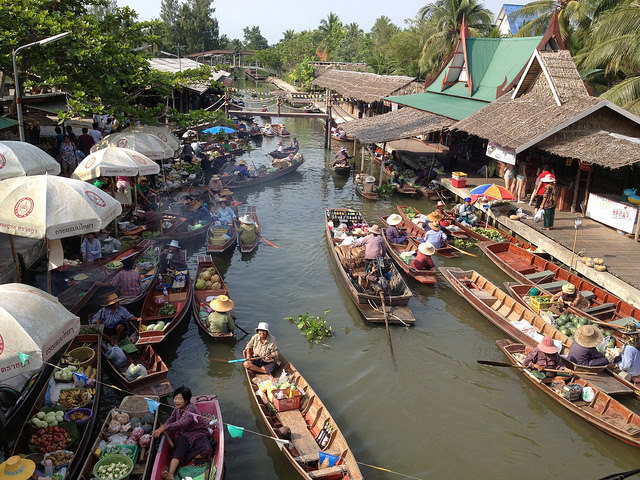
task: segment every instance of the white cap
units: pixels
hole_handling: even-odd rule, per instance
[[[269,332],[269,324],[266,322],[259,322],[259,323],[255,330],[256,332],[259,330],[263,330]]]

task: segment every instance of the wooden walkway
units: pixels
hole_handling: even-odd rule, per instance
[[[502,229],[515,233],[531,243],[540,247],[567,266],[571,261],[571,251],[574,239],[574,219],[580,219],[583,223],[578,233],[576,252],[586,257],[599,257],[605,260],[608,272],[599,272],[583,264],[576,255],[573,268],[585,277],[635,306],[640,307],[640,276],[638,269],[640,254],[640,244],[632,239],[620,234],[615,230],[581,215],[556,210],[554,226],[552,230],[542,230],[542,222],[534,224],[533,219],[512,220],[503,214],[493,219],[502,225]],[[452,187],[450,177],[439,180],[445,187],[462,198],[466,197],[471,189],[486,182],[484,177],[469,176],[465,189]],[[512,203],[516,208],[521,207],[532,218],[534,208],[525,203],[521,204]],[[504,181],[498,177],[488,180],[504,187]]]

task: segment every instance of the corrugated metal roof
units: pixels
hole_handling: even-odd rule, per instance
[[[416,94],[384,98],[388,101],[415,108],[424,111],[434,113],[438,115],[456,120],[460,120],[483,108],[488,102],[472,99],[431,92],[427,92]]]

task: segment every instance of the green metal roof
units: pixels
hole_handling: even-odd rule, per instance
[[[466,98],[431,92],[390,97],[386,97],[385,100],[436,114],[456,120],[461,120],[487,105],[487,102]]]
[[[8,118],[4,117],[0,117],[0,130],[2,130],[14,127],[18,122],[15,120]]]

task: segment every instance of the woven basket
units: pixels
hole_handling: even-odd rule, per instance
[[[95,350],[89,347],[79,347],[67,353],[67,355],[76,359],[76,361],[69,362],[69,364],[80,368],[88,366],[92,361],[95,356]]]

